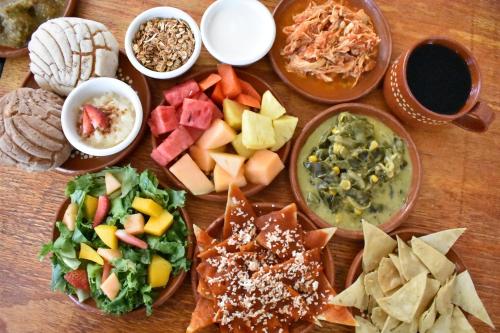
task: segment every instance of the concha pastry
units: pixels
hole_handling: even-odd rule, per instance
[[[3,96],[0,100],[0,164],[10,166],[17,166],[32,171],[39,171],[48,170],[59,166],[67,160],[70,155],[72,148],[63,133],[60,119],[63,100],[54,93],[42,89],[20,88]]]
[[[44,89],[52,91],[62,96],[67,96],[76,86],[92,77],[115,77],[118,66],[119,45],[112,33],[102,23],[73,17],[61,17],[44,22],[33,34],[28,46],[30,53],[30,68],[39,86]]]

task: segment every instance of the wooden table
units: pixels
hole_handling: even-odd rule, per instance
[[[194,303],[189,278],[170,301],[165,304],[149,318],[116,318],[86,313],[73,304],[65,295],[51,293],[49,289],[50,267],[48,260],[41,263],[36,259],[40,246],[49,240],[55,211],[64,197],[64,187],[69,178],[55,173],[27,173],[16,169],[2,167],[0,174],[0,332],[183,332],[187,326]],[[469,229],[456,246],[470,271],[480,294],[496,326],[500,326],[500,143],[500,118],[486,134],[473,134],[451,126],[427,130],[410,130],[419,150],[423,162],[424,176],[420,196],[412,213],[403,226],[419,226],[431,231],[462,226]],[[457,39],[471,49],[479,61],[483,76],[482,98],[500,114],[500,38],[500,0],[482,0],[471,2],[467,0],[377,0],[391,27],[393,38],[393,59],[404,49],[418,39],[431,35],[442,34]],[[161,0],[81,0],[77,12],[78,16],[101,21],[111,29],[122,44],[127,26],[134,16],[151,7],[168,4],[186,10],[199,22],[204,10],[212,1]],[[267,58],[247,69],[271,82],[290,110],[300,116],[300,127],[327,106],[310,102],[296,95],[281,82],[272,70]],[[336,238],[329,245],[334,254],[337,270],[335,288],[342,291],[347,268],[363,244]],[[18,87],[28,72],[28,61],[26,57],[7,61],[0,83],[0,96]],[[193,222],[205,227],[224,210],[224,204],[205,202],[189,196],[188,210]],[[293,200],[287,172],[283,172],[270,187],[253,199],[288,203]],[[150,158],[150,137],[146,134],[140,146],[123,164],[131,163],[135,167],[153,169],[161,179],[165,179],[160,170]],[[378,89],[359,101],[388,110],[381,93]],[[217,63],[204,49],[194,71],[212,66]],[[165,83],[151,80],[150,85],[154,95],[154,103],[158,102]],[[352,329],[326,324],[314,332],[352,332]],[[476,320],[472,320],[477,332],[489,332],[488,328]],[[278,1],[266,0],[265,3],[271,10]]]

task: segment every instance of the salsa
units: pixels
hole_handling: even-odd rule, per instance
[[[24,47],[29,40],[33,32],[43,23],[48,20],[62,15],[67,0],[14,0],[12,1],[6,1],[6,4],[0,5],[0,45],[16,48]]]
[[[317,215],[333,225],[346,229],[360,230],[363,219],[375,225],[384,223],[403,206],[406,201],[410,186],[412,173],[412,167],[406,143],[386,126],[375,119],[344,112],[327,120],[312,133],[301,150],[298,160],[298,179],[302,194],[308,205]]]

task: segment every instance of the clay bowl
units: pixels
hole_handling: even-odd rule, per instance
[[[239,78],[248,82],[262,95],[265,91],[269,90],[278,100],[283,105],[285,105],[270,85],[258,77],[243,70],[235,70]],[[212,73],[216,73],[216,69],[209,69],[184,77],[172,83],[168,88],[188,80],[192,79],[198,82]],[[221,202],[225,202],[227,199],[227,191],[218,193],[214,192],[204,195],[198,195],[197,197],[203,200]],[[190,191],[169,171],[169,167],[177,160],[175,160],[165,167],[161,166],[167,177],[175,186],[175,187],[183,189],[190,193]],[[267,187],[264,185],[249,184],[241,189],[247,197],[253,196]],[[284,164],[285,164],[291,149],[291,141],[290,141],[278,151],[276,152],[280,157]],[[162,142],[163,137],[158,138],[152,135],[152,143],[154,149]],[[213,87],[206,92],[209,97],[213,89]],[[290,112],[287,108],[287,114],[292,115],[294,114]],[[232,147],[227,151],[232,153]],[[164,105],[165,101],[162,101],[161,105]]]
[[[381,41],[378,47],[378,53],[376,61],[376,67],[372,70],[363,74],[356,86],[352,87],[341,82],[337,81],[329,83],[310,77],[306,77],[293,73],[287,71],[284,57],[280,53],[286,44],[286,36],[283,32],[283,28],[293,24],[293,16],[305,10],[311,1],[291,0],[281,0],[274,10],[274,17],[276,22],[277,30],[276,40],[269,54],[272,65],[275,71],[282,80],[291,88],[303,96],[314,101],[322,103],[332,104],[350,101],[360,98],[376,88],[379,83],[382,79],[389,65],[392,51],[392,40],[390,30],[388,23],[374,0],[348,0],[344,1],[344,5],[354,10],[363,9],[371,19],[374,25],[376,33],[380,36]],[[326,0],[315,1],[320,4],[325,2]]]
[[[166,287],[160,291],[153,304],[154,309],[159,307],[169,299],[179,289],[187,275],[188,272],[183,271],[171,279],[170,280]],[[187,258],[191,260],[195,246],[195,240],[193,236],[193,227],[186,209],[181,207],[179,210],[182,217],[185,222],[188,229],[188,235]],[[94,300],[90,298],[80,304],[78,298],[72,295],[67,296],[77,305],[83,309],[90,312],[103,315],[108,315],[100,310],[96,305]],[[129,318],[138,318],[146,316],[146,310],[144,306],[142,306],[134,310],[121,316],[122,317],[126,316]],[[60,205],[55,217],[54,221],[61,221],[64,215],[65,210],[70,203],[70,199],[68,198]],[[59,235],[59,233],[54,222],[52,236],[54,241]]]
[[[12,58],[26,55],[28,54],[28,50],[27,43],[26,42],[26,46],[20,48],[16,48],[5,46],[0,45],[0,58]],[[74,12],[75,11],[78,0],[67,0],[66,5],[66,6],[61,17],[66,17],[71,16]]]
[[[327,276],[328,280],[333,287],[335,280],[335,270],[333,258],[330,250],[326,246],[321,252],[325,275]],[[197,292],[198,282],[198,277],[196,269],[200,261],[197,257],[199,250],[197,246],[192,260],[191,279],[192,290],[197,301],[199,297]],[[222,237],[222,230],[224,222],[224,215],[222,215],[210,224],[206,230],[210,236],[220,240]],[[260,216],[283,208],[283,205],[272,203],[253,203],[252,205],[257,215]],[[315,325],[307,322],[297,322],[290,330],[291,333],[306,333],[312,330]],[[317,229],[315,225],[302,213],[298,210],[298,221],[306,232],[308,231]]]
[[[117,164],[136,148],[145,132],[147,127],[147,122],[151,106],[151,95],[146,78],[132,66],[124,52],[120,51],[119,58],[119,66],[117,78],[132,86],[133,89],[138,93],[143,109],[143,123],[137,136],[133,142],[126,148],[118,153],[113,155],[100,157],[83,154],[74,148],[68,160],[59,167],[55,169],[56,172],[67,175],[73,176],[80,175],[85,173],[97,171],[103,168]],[[24,87],[39,88],[31,72],[25,79],[22,85]]]
[[[368,105],[357,103],[346,103],[331,107],[314,117],[305,127],[297,139],[292,151],[289,170],[290,170],[290,179],[294,196],[301,210],[320,228],[325,228],[333,226],[317,215],[309,207],[305,199],[302,195],[298,181],[297,166],[298,159],[301,149],[313,131],[325,121],[338,114],[345,111],[355,114],[373,118],[383,123],[406,142],[412,166],[412,177],[409,192],[405,203],[398,212],[393,215],[388,221],[378,226],[387,233],[397,228],[406,219],[414,205],[417,198],[420,187],[422,175],[422,167],[417,149],[410,135],[402,125],[390,114],[374,107]],[[338,228],[335,235],[340,237],[357,240],[363,240],[363,234],[361,230],[358,231]]]

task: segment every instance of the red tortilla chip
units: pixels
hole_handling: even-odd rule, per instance
[[[191,321],[185,333],[194,333],[200,330],[213,324],[214,320],[213,321],[216,305],[214,301],[203,298],[199,298],[197,303],[195,309],[192,314]]]

